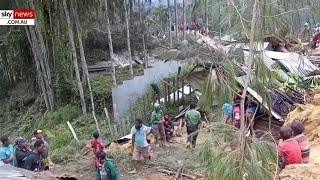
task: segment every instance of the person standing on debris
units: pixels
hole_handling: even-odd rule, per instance
[[[31,145],[31,149],[33,150],[35,149],[34,144],[36,141],[41,140],[44,144],[45,147],[44,148],[43,154],[45,170],[49,170],[49,161],[50,163],[49,154],[49,145],[44,139],[44,135],[43,130],[38,130],[34,131],[34,137],[30,140],[32,141]]]
[[[153,134],[155,139],[156,148],[157,147],[159,146],[158,142],[160,139],[160,145],[166,145],[165,140],[165,134],[163,125],[163,121],[164,115],[162,110],[160,104],[156,103],[154,105],[154,111],[152,112],[151,119],[150,123],[153,130]]]
[[[45,151],[46,147],[44,141],[40,140],[36,140],[34,143],[34,149],[30,154],[25,160],[24,168],[31,171],[39,172],[44,171],[46,167],[45,166],[44,159],[45,161],[44,155],[43,155]]]
[[[97,152],[99,151],[103,151],[104,149],[104,145],[100,139],[99,141],[99,136],[100,136],[98,132],[94,132],[93,135],[93,140],[91,140],[91,146],[94,158],[94,166],[97,168],[99,165],[99,161],[97,156]]]
[[[224,103],[222,107],[223,115],[223,122],[227,124],[232,124],[233,122],[233,105],[229,103]]]
[[[280,129],[280,136],[282,140],[278,145],[278,151],[279,161],[278,163],[280,168],[283,169],[284,169],[286,165],[295,164],[301,164],[302,162],[302,158],[301,151],[299,145],[297,141],[291,138],[292,134],[292,130],[290,127],[286,126],[282,126]]]
[[[310,142],[309,142],[307,137],[303,134],[304,130],[304,127],[302,123],[300,122],[292,122],[290,126],[293,131],[293,135],[294,137],[293,139],[297,141],[300,147],[303,161],[303,163],[308,163],[309,159],[310,151],[310,146],[311,148]]]
[[[15,142],[16,146],[14,156],[14,162],[15,160],[14,166],[20,168],[25,168],[24,166],[26,158],[32,153],[32,151],[28,144],[26,139],[21,137],[18,137]]]
[[[171,142],[174,131],[174,126],[170,117],[169,114],[165,114],[164,119],[164,123],[163,123],[165,131],[166,136],[166,140],[167,142]]]
[[[121,175],[119,172],[115,163],[112,159],[107,159],[107,154],[103,151],[98,151],[96,155],[99,162],[99,166],[97,167],[96,176],[95,180],[119,180],[121,179]]]
[[[2,147],[0,147],[0,159],[4,164],[8,164],[13,165],[13,145],[11,143],[11,138],[7,135],[5,135],[1,137]]]
[[[200,112],[196,110],[196,105],[192,103],[191,105],[190,103],[190,110],[187,111],[185,115],[186,120],[187,132],[188,136],[187,143],[187,147],[190,148],[190,142],[193,149],[196,145],[196,141],[198,134],[197,130],[200,123],[201,116]]]
[[[143,125],[142,120],[138,118],[138,119],[135,120],[135,124],[132,128],[131,130],[132,138],[132,150],[133,162],[134,170],[129,173],[134,174],[136,174],[139,163],[140,160],[146,159],[151,160],[151,157],[149,144],[147,141],[147,136],[152,132],[152,128],[147,126]]]

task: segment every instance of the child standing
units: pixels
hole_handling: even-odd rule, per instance
[[[302,162],[302,158],[300,149],[299,145],[297,141],[291,138],[292,133],[292,129],[290,127],[286,126],[282,126],[280,129],[280,135],[283,141],[281,141],[278,145],[278,150],[279,162],[278,162],[281,169],[285,169],[283,168],[287,165],[294,164],[301,164]]]
[[[91,140],[91,146],[94,157],[94,166],[97,168],[99,166],[99,162],[97,157],[97,153],[98,151],[102,151],[104,150],[104,146],[102,142],[99,138],[99,134],[98,132],[94,132],[93,134],[93,138],[95,139]]]
[[[304,127],[302,123],[300,122],[292,122],[290,126],[293,131],[293,134],[294,138],[298,143],[300,147],[303,161],[303,163],[308,163],[309,159],[310,151],[310,147],[311,147],[310,143],[307,138],[303,133],[304,131]]]

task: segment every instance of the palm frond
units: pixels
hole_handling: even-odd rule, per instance
[[[252,179],[267,180],[272,179],[274,175],[272,171],[276,163],[276,145],[272,142],[263,141],[258,139],[253,139],[242,134],[232,126],[218,122],[212,123],[209,128],[212,132],[208,138],[211,140],[203,144],[194,154],[192,160],[202,165],[206,169],[210,179],[230,179],[235,180]],[[243,137],[241,141],[239,141],[239,137]]]

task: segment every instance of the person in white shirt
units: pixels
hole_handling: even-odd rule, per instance
[[[135,120],[135,124],[132,128],[131,130],[132,138],[132,150],[133,162],[134,170],[129,173],[134,174],[138,173],[137,172],[137,169],[140,161],[144,159],[151,159],[150,149],[149,144],[147,140],[147,136],[151,133],[152,129],[153,128],[143,125],[142,120],[138,118],[138,119]]]

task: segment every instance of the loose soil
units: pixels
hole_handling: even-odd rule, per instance
[[[305,130],[304,132],[311,142],[312,141],[320,142],[320,123],[319,119],[320,115],[320,105],[316,105],[312,104],[301,105],[299,104],[293,111],[289,113],[287,117],[286,124],[289,124],[295,121],[299,121],[303,123]],[[318,103],[318,98],[316,98],[312,101],[317,101]]]

